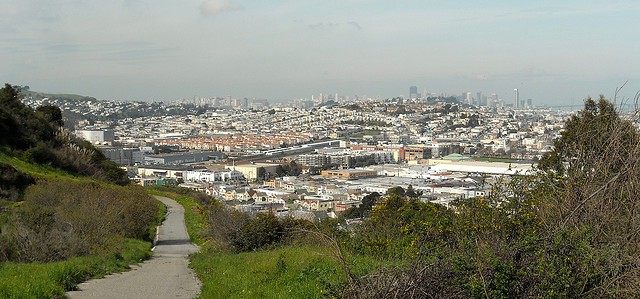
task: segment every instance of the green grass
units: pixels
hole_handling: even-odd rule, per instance
[[[54,168],[30,163],[24,161],[18,158],[10,156],[0,151],[0,162],[2,162],[10,165],[22,172],[28,173],[37,178],[40,177],[54,177],[52,178],[61,177],[74,178],[74,176],[61,170],[55,169]]]
[[[382,132],[378,130],[364,130],[364,131],[354,134],[348,135],[350,136],[346,136],[342,139],[355,138],[361,138],[366,135],[370,135],[375,136],[380,134]]]
[[[206,238],[203,236],[207,229],[207,221],[205,215],[203,214],[204,210],[193,198],[175,193],[150,189],[148,192],[153,195],[157,195],[167,197],[175,200],[185,208],[185,222],[191,241],[197,245],[202,246],[206,244]]]
[[[28,162],[16,157],[13,157],[1,151],[0,152],[0,162],[5,163],[10,165],[20,172],[27,173],[37,180],[41,179],[62,180],[68,180],[84,182],[92,182],[104,186],[114,186],[114,184],[100,180],[85,176],[77,176],[60,169],[47,165],[36,164]]]
[[[15,263],[9,262],[0,264],[0,298],[58,298],[64,295],[65,291],[72,290],[79,283],[92,278],[98,278],[110,273],[123,271],[129,269],[128,265],[138,263],[150,256],[151,243],[131,239],[127,239],[120,252],[104,256],[89,256],[72,258],[66,261],[49,263]]]
[[[78,181],[89,181],[104,185],[110,185],[109,183],[102,181],[93,179],[89,177],[77,176],[71,174],[65,171],[51,167],[52,166],[35,164],[27,162],[16,157],[12,157],[1,151],[0,152],[0,162],[8,164],[12,166],[18,171],[29,174],[36,179],[57,179],[55,180],[64,179]]]
[[[151,194],[173,198],[185,208],[185,222],[193,242],[207,249],[190,256],[190,267],[196,272],[202,283],[200,298],[326,298],[339,297],[348,280],[344,271],[324,247],[304,245],[293,245],[280,247],[270,250],[240,253],[230,253],[212,249],[202,234],[207,228],[205,214],[198,213],[202,208],[190,197],[172,192],[165,192],[157,190],[147,190]],[[381,267],[385,262],[371,257],[351,255],[347,257],[353,274],[361,276]]]
[[[219,252],[202,252],[191,256],[191,266],[196,272],[203,283],[201,298],[329,298],[339,296],[347,281],[347,276],[337,261],[328,254],[324,248],[304,246],[286,246],[270,250],[236,254]],[[367,273],[380,266],[378,261],[371,258],[353,257],[349,258],[352,270],[358,276]]]

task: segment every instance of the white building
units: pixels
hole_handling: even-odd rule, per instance
[[[114,130],[77,130],[75,133],[77,137],[81,138],[93,143],[106,143],[113,142],[115,138]]]
[[[202,169],[204,170],[185,171],[183,175],[184,180],[190,182],[207,182],[211,183],[216,182],[239,181],[245,179],[242,173],[236,170],[223,169],[218,169],[214,170],[210,169]]]

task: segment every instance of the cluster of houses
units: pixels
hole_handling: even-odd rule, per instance
[[[388,189],[398,186],[405,188],[412,188],[421,194],[421,200],[441,203],[447,205],[454,200],[488,195],[492,183],[499,177],[531,174],[533,164],[517,163],[476,161],[466,156],[454,154],[438,159],[428,159],[411,163],[374,165],[360,168],[325,170],[318,175],[305,173],[295,176],[286,176],[258,182],[256,174],[258,168],[272,172],[280,165],[276,163],[222,164],[203,164],[180,167],[138,166],[128,168],[142,184],[166,184],[173,183],[205,193],[242,211],[252,213],[268,211],[284,215],[313,219],[325,217],[336,217],[342,212],[350,208],[359,206],[364,196],[374,192],[384,195]]]

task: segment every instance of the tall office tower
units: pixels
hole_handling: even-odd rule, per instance
[[[527,108],[533,108],[533,100],[530,98],[526,100],[526,104]]]
[[[521,108],[519,107],[520,105],[519,93],[518,89],[514,89],[515,99],[515,108]]]
[[[473,104],[473,100],[472,93],[470,92],[466,92],[465,95],[465,103],[471,105]]]
[[[414,99],[418,97],[418,90],[416,86],[411,86],[409,89],[409,97],[410,99]]]
[[[476,105],[481,106],[483,106],[482,99],[482,94],[481,92],[477,92],[476,96],[477,96],[475,100]]]
[[[409,97],[410,99],[414,99],[417,98],[418,90],[416,86],[410,86],[409,91]]]

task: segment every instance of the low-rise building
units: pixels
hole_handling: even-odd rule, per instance
[[[193,151],[189,152],[181,152],[164,154],[150,155],[144,157],[144,164],[161,165],[178,165],[187,163],[191,163],[207,161],[212,160],[216,161],[225,157],[224,153],[212,151]]]
[[[111,147],[99,147],[100,151],[109,159],[114,162],[120,165],[135,165],[143,162],[143,155],[139,148],[133,148]]]
[[[250,181],[254,181],[258,179],[264,179],[272,175],[275,175],[278,164],[270,163],[252,163],[248,164],[238,164],[234,166],[229,166],[227,167],[232,168],[242,173],[246,179]]]
[[[200,169],[202,170],[185,171],[183,177],[185,181],[192,182],[207,182],[212,183],[216,182],[239,181],[244,180],[244,177],[240,171],[227,169],[222,170],[212,169]]]
[[[353,179],[371,177],[377,176],[377,172],[372,170],[362,169],[344,169],[342,170],[322,170],[321,175],[325,178],[334,178]]]
[[[109,143],[113,142],[115,138],[115,134],[113,130],[76,130],[75,133],[77,137],[81,138],[93,143],[98,144]]]

